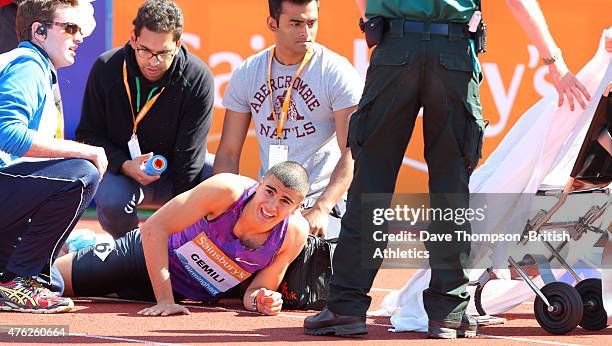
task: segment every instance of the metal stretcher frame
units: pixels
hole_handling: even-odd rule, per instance
[[[540,213],[530,220],[526,226],[524,232],[543,230],[553,228],[569,229],[573,240],[590,231],[600,233],[601,236],[595,246],[604,248],[602,258],[602,279],[588,279],[582,280],[560,254],[567,241],[554,248],[549,242],[542,242],[552,255],[530,254],[519,260],[508,256],[508,266],[514,269],[536,295],[534,311],[539,324],[547,331],[554,334],[565,334],[580,325],[584,328],[592,330],[600,330],[612,324],[612,271],[607,269],[612,269],[612,226],[611,222],[612,206],[609,196],[612,179],[612,99],[609,95],[612,89],[611,82],[603,93],[590,125],[567,183],[562,190],[539,191],[537,195],[556,196],[559,200],[547,211]],[[608,197],[607,202],[600,206],[593,206],[576,222],[549,223],[550,219],[565,203],[569,195],[579,193],[605,193]],[[476,308],[481,316],[487,316],[482,304],[482,294],[485,284],[493,278],[493,271],[490,267],[471,285],[476,286],[475,299]],[[556,259],[578,283],[575,288],[563,282],[557,282],[549,264]],[[536,265],[545,285],[540,289],[522,267],[528,265]],[[602,217],[607,224],[602,224],[602,230],[590,226]]]
[[[608,235],[602,256],[602,266],[605,270],[602,270],[602,297],[605,311],[607,312],[607,323],[608,325],[612,324],[612,272],[606,269],[612,269],[612,238],[610,234],[612,231],[611,225],[609,225],[607,229]],[[612,146],[610,146],[612,139],[609,131],[607,134],[607,143],[604,143],[605,134],[602,134],[598,139],[601,145],[612,155]],[[609,119],[612,106],[610,104],[611,100],[610,93],[612,90],[612,83],[610,83],[606,89],[603,96],[607,99],[608,104],[607,107],[608,117]],[[607,126],[611,126],[609,122]]]

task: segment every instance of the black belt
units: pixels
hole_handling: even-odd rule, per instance
[[[456,23],[431,23],[412,21],[401,19],[386,19],[384,25],[384,32],[399,33],[425,33],[449,36],[449,31],[457,33],[458,36],[467,38],[468,36],[466,28],[466,24]]]

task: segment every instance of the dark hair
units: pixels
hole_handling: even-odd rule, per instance
[[[277,23],[278,23],[280,16],[282,12],[282,3],[284,2],[288,2],[300,5],[308,4],[314,1],[317,3],[317,8],[319,8],[320,4],[320,0],[269,0],[269,15],[277,21]]]
[[[183,14],[181,10],[174,2],[166,0],[148,0],[139,8],[136,18],[133,20],[134,30],[136,37],[140,35],[142,28],[145,27],[149,30],[156,33],[168,33],[172,32],[175,41],[179,40],[182,34],[183,28]]]
[[[32,39],[32,35],[31,28],[33,23],[45,21],[54,21],[57,9],[71,7],[76,7],[80,4],[78,0],[26,0],[20,2],[16,16],[16,33],[19,41],[30,40]]]
[[[308,192],[310,188],[308,174],[301,164],[293,161],[285,161],[277,164],[272,167],[266,172],[265,176],[273,175],[286,187],[301,193],[305,196]]]

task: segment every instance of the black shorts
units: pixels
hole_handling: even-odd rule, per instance
[[[95,252],[102,253],[111,246],[107,243],[99,243],[77,251],[72,261],[72,285],[75,296],[104,296],[116,293],[120,298],[150,301],[156,301],[148,275],[139,228],[129,232],[124,236],[115,240],[113,249],[103,261]]]
[[[116,294],[119,298],[155,302],[155,297],[147,270],[139,228],[129,232],[124,236],[115,240],[115,247],[103,261],[95,252],[103,253],[111,245],[107,243],[100,243],[78,250],[73,258],[72,267],[72,287],[75,296],[92,297],[99,297]],[[203,303],[212,304],[222,298],[242,298],[251,281],[253,276],[248,280],[224,293]],[[179,302],[186,298],[177,292],[173,292],[175,301]]]

